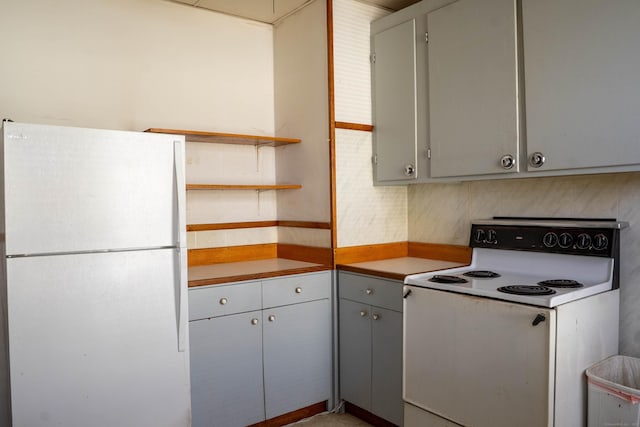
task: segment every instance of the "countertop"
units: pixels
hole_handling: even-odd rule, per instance
[[[312,272],[316,271],[331,270],[330,266],[281,258],[270,258],[261,260],[214,264],[188,267],[188,279],[189,287],[193,287],[248,280],[253,280],[271,277]]]
[[[467,265],[466,263],[454,262],[413,257],[400,257],[381,260],[355,263],[338,265],[336,269],[400,280],[403,280],[408,275],[458,267]]]

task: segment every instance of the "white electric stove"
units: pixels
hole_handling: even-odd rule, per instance
[[[613,220],[544,219],[534,218],[495,218],[473,222],[470,234],[472,261],[469,266],[409,276],[405,279],[404,326],[404,373],[405,427],[432,425],[495,427],[515,426],[583,427],[586,420],[586,383],[583,372],[586,368],[618,351],[619,294],[619,231],[628,224]]]

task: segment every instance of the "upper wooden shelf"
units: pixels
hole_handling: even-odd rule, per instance
[[[277,146],[300,143],[302,139],[263,136],[211,132],[187,130],[182,130],[158,128],[150,128],[144,132],[184,135],[187,141],[210,143],[218,143],[244,145]]]
[[[297,184],[263,185],[238,185],[216,184],[187,184],[186,187],[187,190],[256,190],[260,191],[265,190],[275,190],[298,189],[302,188],[302,186]]]

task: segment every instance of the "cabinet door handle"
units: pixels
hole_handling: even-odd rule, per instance
[[[226,305],[228,301],[227,298],[222,298],[219,300],[219,304],[222,305]]]
[[[302,293],[302,288],[300,287],[296,287],[295,289],[295,293],[298,294]]]
[[[374,319],[372,320],[378,320],[380,319],[380,315],[376,314],[373,314],[372,318]]]
[[[502,156],[501,160],[500,158],[501,165],[503,169],[508,170],[513,168],[515,164],[515,160],[513,156],[511,154],[507,154],[507,155]]]
[[[368,288],[368,289],[365,290],[365,293],[368,295],[370,295],[374,293],[373,289]]]
[[[275,315],[269,315],[268,317],[268,321],[272,322],[275,321],[276,318]]]
[[[404,167],[404,174],[406,177],[410,177],[414,176],[415,172],[415,166],[412,164],[406,164]]]
[[[542,152],[535,152],[530,155],[529,159],[529,163],[532,167],[539,168],[545,163],[546,159]]]
[[[361,310],[360,312],[360,316],[362,317],[366,317],[367,316],[367,312],[365,310]]]
[[[254,319],[251,319],[251,325],[257,325],[259,322],[260,321],[256,318],[252,318]]]

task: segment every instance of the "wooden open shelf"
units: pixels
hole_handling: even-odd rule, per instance
[[[186,187],[187,190],[255,190],[259,191],[272,190],[278,190],[301,189],[303,186],[296,184],[270,185],[239,185],[217,184],[187,184]]]
[[[245,145],[272,146],[274,147],[283,145],[300,143],[302,139],[252,135],[235,134],[188,130],[184,130],[157,128],[150,128],[144,132],[184,135],[187,141],[197,142]]]

